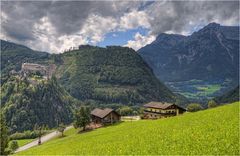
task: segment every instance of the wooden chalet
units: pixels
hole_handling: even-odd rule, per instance
[[[181,114],[183,114],[186,110],[184,108],[177,106],[179,105],[169,103],[161,102],[150,102],[144,105],[144,118],[147,119],[153,119],[164,118],[174,116]]]
[[[120,121],[121,116],[115,111],[112,109],[108,108],[102,109],[96,108],[92,111],[91,112],[91,116],[92,122],[96,123],[97,124],[101,124],[112,123]]]

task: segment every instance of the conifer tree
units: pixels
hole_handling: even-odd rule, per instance
[[[8,127],[7,127],[5,118],[1,112],[0,115],[1,113],[0,118],[1,116],[0,121],[0,128],[1,132],[0,130],[1,139],[0,139],[1,141],[0,148],[1,146],[0,151],[0,155],[7,155],[8,153],[6,150],[8,146],[9,139],[8,134]]]

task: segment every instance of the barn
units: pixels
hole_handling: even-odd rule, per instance
[[[121,116],[116,111],[112,109],[108,108],[103,109],[95,108],[95,109],[91,111],[91,116],[92,122],[96,123],[97,124],[101,124],[112,123],[110,124],[120,121]]]

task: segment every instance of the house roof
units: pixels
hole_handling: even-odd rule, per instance
[[[175,105],[179,108],[185,110],[184,108],[178,106],[178,105],[170,103],[162,102],[150,102],[146,104],[145,103],[144,107],[149,107],[153,108],[166,109],[170,106]]]
[[[97,108],[95,108],[92,112],[91,110],[91,115],[98,116],[96,117],[103,118],[113,111],[115,110],[108,108],[102,109],[104,110]]]

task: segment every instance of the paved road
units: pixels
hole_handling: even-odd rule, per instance
[[[27,144],[23,146],[18,148],[15,152],[15,153],[26,150],[30,148],[38,145],[38,139],[34,140],[34,141]],[[55,132],[52,132],[46,135],[42,136],[41,141],[42,143],[46,142],[55,137],[61,134],[57,131],[53,131]],[[64,130],[67,130],[73,128],[73,126],[69,126]]]

